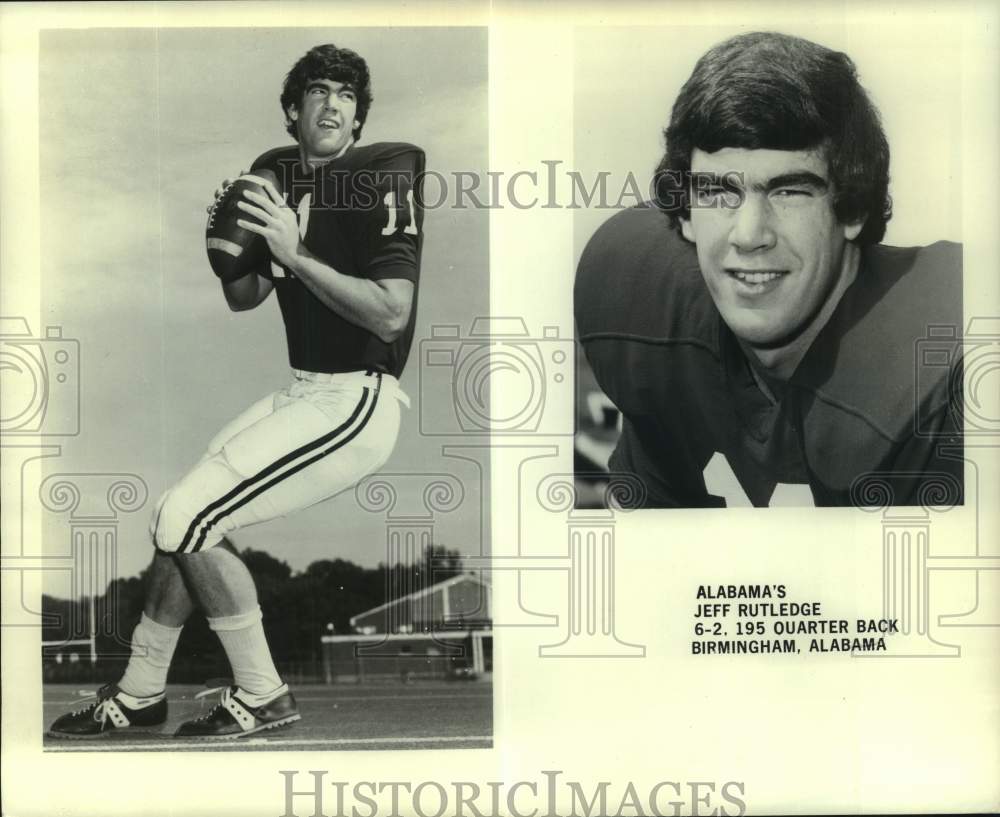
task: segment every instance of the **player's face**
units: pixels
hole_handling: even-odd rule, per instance
[[[717,308],[732,331],[747,344],[764,348],[783,348],[829,316],[830,299],[838,299],[853,272],[844,261],[845,242],[856,237],[862,225],[839,224],[833,209],[833,189],[824,152],[725,148],[710,154],[695,148],[692,158],[691,220],[681,223],[684,236],[695,243],[701,271]]]
[[[357,95],[352,86],[328,79],[309,80],[300,105],[289,108],[289,117],[297,123],[300,151],[305,161],[314,162],[328,160],[338,155],[351,141],[353,129],[359,124],[356,119]]]

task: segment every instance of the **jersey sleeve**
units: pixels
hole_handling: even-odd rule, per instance
[[[643,483],[644,493],[641,508],[694,508],[725,507],[725,500],[709,493],[706,487],[703,471],[704,464],[693,460],[690,452],[678,449],[671,452],[660,445],[648,445],[648,439],[661,439],[656,433],[642,427],[651,425],[647,419],[640,418],[635,421],[624,420],[622,433],[609,460],[610,472],[633,474]],[[629,507],[628,503],[616,496],[618,503],[624,507]]]
[[[418,281],[424,217],[422,191],[424,153],[418,148],[412,147],[382,160],[374,170],[370,180],[377,194],[375,205],[365,225],[367,251],[364,266],[364,276],[373,280],[394,279]]]
[[[286,146],[269,150],[257,157],[250,166],[249,173],[254,173],[259,170],[266,169],[273,171],[283,185],[287,182],[287,177],[298,160],[297,149],[293,146]]]
[[[609,462],[611,471],[636,475],[645,485],[644,507],[699,507],[719,504],[706,490],[702,470],[710,453],[684,417],[685,400],[690,408],[710,385],[719,366],[714,341],[717,334],[693,246],[684,241],[663,213],[648,205],[619,212],[601,226],[587,244],[578,265],[574,289],[574,307],[577,335],[599,387],[624,415],[623,429]]]
[[[957,394],[951,394],[951,384],[961,384],[963,379],[963,359],[958,355],[948,370],[948,377],[942,378],[925,397],[915,416],[910,421],[912,432],[893,448],[889,460],[878,469],[883,474],[892,474],[889,482],[893,493],[892,505],[960,505],[964,503],[964,441],[962,393],[960,385]]]

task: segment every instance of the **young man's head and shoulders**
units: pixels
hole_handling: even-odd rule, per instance
[[[287,131],[296,143],[266,152],[252,164],[251,173],[269,169],[276,176],[278,191],[296,213],[302,244],[309,255],[337,274],[372,281],[399,312],[408,316],[402,331],[392,338],[369,331],[364,324],[329,307],[302,278],[285,270],[271,271],[285,321],[291,360],[295,368],[319,372],[377,369],[399,376],[404,368],[414,330],[423,236],[422,177],[425,156],[418,146],[401,142],[359,144],[373,101],[371,74],[366,60],[354,51],[330,43],[313,47],[294,64],[283,82],[280,101]]]
[[[363,145],[359,143],[373,100],[370,71],[365,59],[354,51],[331,44],[322,44],[311,49],[295,63],[284,81],[280,101],[288,134],[296,141],[294,145],[272,149],[257,159],[253,167],[278,165],[294,168],[295,177],[304,177],[319,169],[348,173],[360,170],[377,171],[381,169],[417,172],[423,167],[424,156],[422,148],[406,142],[380,142]]]
[[[946,370],[931,378],[914,379],[915,344],[932,324],[961,325],[961,247],[941,241],[929,247],[893,248],[881,244],[892,210],[889,194],[889,147],[877,112],[848,56],[803,39],[775,33],[752,33],[731,38],[706,52],[680,91],[665,133],[667,148],[656,174],[656,201],[616,215],[598,230],[581,258],[576,285],[577,330],[600,381],[627,417],[657,411],[643,402],[659,393],[660,405],[684,400],[684,389],[695,378],[705,399],[725,400],[738,406],[735,412],[718,411],[720,424],[760,414],[754,395],[759,390],[776,406],[792,391],[801,402],[829,403],[864,420],[875,434],[901,439],[911,432],[914,405],[947,401]],[[640,392],[632,384],[650,384]]]
[[[897,248],[881,244],[892,210],[889,188],[889,148],[878,113],[861,84],[850,57],[803,39],[775,33],[752,33],[732,38],[705,53],[679,94],[666,132],[666,152],[657,171],[657,202],[620,213],[598,230],[581,259],[577,312],[638,329],[663,337],[690,334],[714,346],[718,327],[706,317],[716,314],[757,370],[778,381],[790,380],[827,327],[858,332],[865,327],[864,314],[876,309],[883,334],[895,324],[905,333],[924,320],[922,303],[941,316],[950,311],[961,319],[961,246],[943,241],[929,247]],[[585,295],[604,288],[600,298]]]

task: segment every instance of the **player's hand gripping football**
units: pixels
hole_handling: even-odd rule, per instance
[[[224,179],[220,184],[218,188],[214,191],[212,204],[206,205],[206,212],[210,214],[213,208],[218,201],[224,194],[227,188],[233,183],[234,179]],[[247,171],[241,170],[237,177],[244,175]]]
[[[250,190],[244,191],[244,197],[250,200],[238,202],[238,207],[260,221],[242,219],[237,220],[238,226],[263,236],[266,240],[275,260],[287,267],[291,267],[298,254],[300,238],[296,214],[270,182],[265,179],[264,188],[268,192],[266,196]]]

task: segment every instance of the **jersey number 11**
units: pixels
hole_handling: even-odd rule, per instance
[[[381,233],[384,236],[390,235],[396,231],[397,227],[396,220],[396,197],[394,191],[390,191],[385,194],[383,201],[388,213],[388,221],[385,227],[382,228]],[[409,214],[408,222],[403,230],[404,234],[413,235],[417,235],[418,231],[416,225],[413,191],[409,189],[406,194],[406,198]]]

